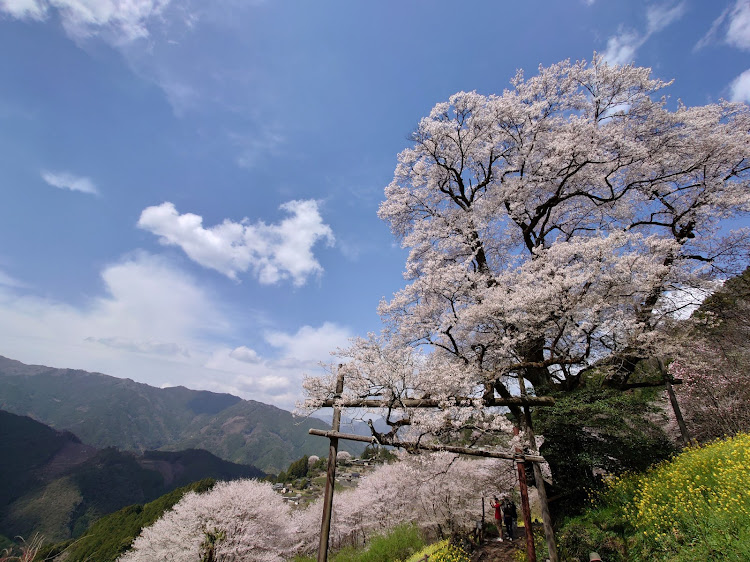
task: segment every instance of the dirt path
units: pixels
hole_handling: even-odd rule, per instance
[[[515,554],[523,549],[523,541],[517,539],[513,541],[505,541],[501,542],[491,539],[482,545],[478,550],[474,552],[471,558],[472,562],[518,562],[518,559]]]

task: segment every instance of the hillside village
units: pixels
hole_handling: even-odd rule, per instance
[[[296,506],[304,506],[322,497],[326,482],[327,458],[313,455],[309,457],[302,457],[307,460],[308,466],[307,472],[301,477],[290,478],[289,473],[285,476],[286,482],[277,482],[273,484],[273,490],[280,494],[285,501]],[[366,450],[365,458],[352,457],[350,453],[343,451],[338,453],[335,480],[336,490],[344,490],[356,487],[360,478],[371,473],[394,456],[388,452],[371,454],[371,450]],[[289,465],[291,470],[293,465]]]

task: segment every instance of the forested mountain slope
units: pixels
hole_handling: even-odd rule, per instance
[[[38,532],[48,540],[62,540],[80,535],[91,523],[100,517],[129,505],[150,501],[174,489],[205,478],[228,480],[242,478],[263,477],[265,473],[254,467],[227,462],[203,450],[191,450],[176,452],[147,451],[143,456],[110,448],[99,450],[81,443],[71,432],[59,432],[29,418],[0,411],[0,439],[6,452],[0,458],[0,533],[8,537],[20,536],[29,537]]]
[[[328,443],[325,439],[308,435],[309,427],[327,428],[326,423],[310,418],[295,418],[291,413],[272,406],[226,394],[192,390],[183,387],[157,388],[130,380],[78,370],[54,368],[25,364],[0,356],[0,408],[16,414],[29,416],[59,430],[72,430],[85,444],[100,448],[113,446],[121,449],[142,452],[146,450],[177,450],[191,448],[205,449],[228,461],[256,466],[269,473],[278,472],[305,454],[326,455]],[[363,450],[358,445],[341,444],[353,453]]]

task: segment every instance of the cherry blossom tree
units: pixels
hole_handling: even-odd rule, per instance
[[[398,165],[378,214],[410,251],[405,268],[406,286],[378,308],[386,326],[382,335],[357,340],[341,354],[347,362],[347,397],[382,397],[387,405],[379,411],[397,427],[415,427],[419,412],[388,416],[403,397],[433,397],[445,402],[437,425],[478,420],[482,398],[511,397],[520,378],[537,389],[576,389],[589,366],[608,367],[608,385],[624,387],[638,360],[664,350],[664,333],[669,331],[675,312],[691,303],[686,297],[745,267],[748,255],[748,232],[726,230],[725,223],[750,212],[750,111],[746,104],[725,102],[695,107],[674,103],[660,93],[671,84],[652,77],[650,69],[609,64],[596,54],[591,62],[564,62],[541,68],[531,79],[519,71],[501,96],[461,91],[423,117],[412,137],[413,144],[398,156]],[[333,395],[333,376],[306,381],[310,408]],[[446,415],[457,397],[465,397],[478,407],[472,413],[456,409]]]
[[[155,560],[182,562],[193,562],[203,560],[228,562],[237,561],[280,562],[293,556],[302,543],[301,537],[297,536],[294,518],[289,507],[268,483],[251,480],[237,480],[217,483],[211,491],[202,494],[188,493],[178,503],[151,526],[143,530],[133,543],[131,550],[119,558],[120,562],[151,562]]]
[[[444,536],[473,529],[474,523],[482,514],[482,498],[507,492],[513,488],[515,481],[514,468],[511,463],[494,460],[473,460],[461,458],[454,454],[442,452],[429,454],[403,455],[399,461],[381,466],[364,476],[356,488],[337,494],[334,498],[332,544],[339,545],[350,543],[361,544],[376,534],[384,532],[402,523],[413,523],[433,535]]]
[[[283,561],[299,554],[308,554],[317,550],[322,512],[322,499],[305,508],[293,509],[266,482],[239,480],[219,483],[210,491],[202,494],[190,493],[152,525],[141,532],[129,551],[119,558],[119,562],[164,561],[182,562],[202,560],[215,562],[248,561]],[[337,494],[334,503],[331,545],[359,544],[402,523],[413,523],[435,534],[448,534],[471,529],[475,520],[481,517],[481,497],[509,491],[514,483],[513,466],[493,460],[467,460],[448,453],[404,456],[401,461],[379,466],[362,478],[357,488]]]
[[[704,441],[750,431],[750,411],[747,406],[750,399],[749,373],[750,369],[750,268],[740,276],[731,279],[718,291],[709,297],[687,323],[687,328],[681,336],[675,360],[669,366],[670,373],[683,381],[677,390],[685,420],[692,436],[700,441]]]

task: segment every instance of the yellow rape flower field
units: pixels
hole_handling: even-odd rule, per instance
[[[595,504],[587,515],[568,524],[567,535],[595,526],[598,530],[588,533],[588,544],[577,544],[568,537],[567,542],[571,559],[577,559],[576,549],[592,548],[607,551],[606,561],[631,560],[695,561],[699,560],[750,561],[750,434],[740,434],[735,437],[688,449],[670,461],[660,464],[645,474],[624,476],[610,480],[604,493],[594,500]],[[562,543],[566,544],[565,531]]]

